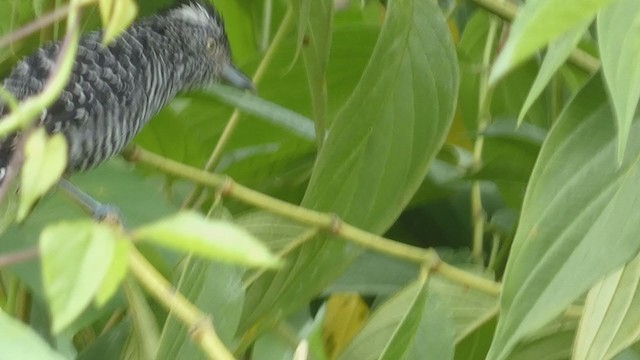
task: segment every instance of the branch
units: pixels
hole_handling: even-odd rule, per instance
[[[157,155],[135,146],[129,146],[123,154],[127,160],[146,164],[171,175],[187,179],[204,186],[215,188],[224,196],[229,196],[253,206],[323,230],[364,247],[395,257],[421,264],[428,264],[434,271],[451,280],[468,287],[494,295],[498,295],[501,288],[500,284],[477,275],[460,270],[440,260],[435,250],[421,248],[397,242],[363,230],[349,224],[342,222],[338,216],[319,212],[294,205],[240,185],[227,176],[210,173]]]
[[[20,28],[0,38],[0,48],[7,46],[26,37],[31,34],[65,18],[70,12],[72,6],[64,5],[40,17]]]
[[[4,254],[0,254],[0,269],[30,260],[39,257],[39,248],[36,246],[21,250],[20,250]]]

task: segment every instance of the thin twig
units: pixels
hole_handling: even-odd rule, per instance
[[[472,170],[477,171],[482,167],[482,157],[484,146],[484,132],[491,122],[491,100],[493,89],[489,84],[489,71],[493,56],[496,33],[497,33],[499,20],[491,17],[489,28],[482,59],[482,71],[480,75],[478,110],[478,121],[476,131],[478,135],[475,139],[473,149],[473,155]],[[472,256],[475,261],[480,264],[484,264],[484,238],[486,218],[486,213],[482,205],[481,180],[474,180],[471,186],[471,212],[473,228]]]
[[[35,32],[40,30],[64,18],[70,13],[71,6],[67,4],[59,8],[40,17],[20,28],[0,38],[0,48],[11,45],[11,44],[24,38]]]
[[[421,248],[401,243],[363,230],[341,221],[336,215],[323,213],[298,206],[269,196],[236,183],[230,177],[211,173],[168,159],[135,146],[129,146],[122,155],[130,161],[143,163],[174,176],[190,180],[198,184],[219,190],[225,195],[256,207],[330,233],[359,245],[391,256],[422,264],[431,264],[433,270],[445,277],[465,286],[494,295],[499,294],[501,285],[474,274],[458,269],[441,261],[434,250]]]
[[[39,248],[36,246],[22,250],[15,251],[10,253],[2,254],[0,256],[0,269],[6,267],[14,265],[29,260],[39,257]]]

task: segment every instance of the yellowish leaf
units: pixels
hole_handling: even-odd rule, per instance
[[[369,307],[357,293],[333,294],[327,302],[327,308],[323,328],[323,332],[326,352],[329,359],[336,359],[341,352],[349,343],[354,336],[361,330],[368,318],[369,314]]]

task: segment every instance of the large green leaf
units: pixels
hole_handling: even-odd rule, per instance
[[[615,2],[609,7],[600,12],[597,22],[598,34],[598,41],[605,80],[610,93],[610,98],[614,109],[618,132],[618,151],[617,155],[619,160],[624,156],[624,151],[628,142],[631,125],[640,95],[640,41],[638,34],[640,30],[640,2],[635,0],[620,0]]]
[[[565,0],[561,1],[551,0],[527,1],[518,14],[511,29],[509,37],[493,68],[491,77],[494,81],[522,62],[555,39],[584,22],[593,19],[599,9],[609,4],[613,0]]]
[[[303,205],[318,210],[335,212],[346,221],[377,233],[384,231],[391,225],[414,194],[426,174],[428,166],[443,142],[452,119],[458,84],[455,54],[451,38],[442,14],[435,4],[429,1],[397,0],[389,3],[386,20],[370,62],[352,97],[334,121],[317,160]],[[301,305],[339,275],[358,252],[341,241],[317,239],[290,253],[282,270],[274,274],[266,274],[249,288],[241,330],[272,311],[287,312]]]
[[[331,126],[329,136],[317,160],[303,205],[315,209],[334,212],[350,223],[378,233],[388,228],[411,197],[425,176],[429,164],[439,149],[451,123],[458,85],[456,60],[449,32],[439,9],[430,2],[407,0],[390,1],[386,21],[370,63],[353,95]]]
[[[500,320],[490,354],[489,359],[504,359],[519,341],[551,320],[601,278],[627,261],[637,252],[640,246],[636,236],[640,230],[639,193],[636,188],[640,178],[640,142],[629,144],[628,155],[620,167],[616,161],[616,134],[611,111],[600,77],[594,77],[574,99],[553,128],[541,151],[526,193],[520,221],[506,271],[502,296]],[[640,122],[634,122],[630,133],[634,138],[640,136]]]

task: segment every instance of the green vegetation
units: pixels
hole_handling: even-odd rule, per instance
[[[64,139],[34,130],[26,143],[24,171],[0,204],[0,359],[360,359],[640,359],[640,190],[640,123],[635,115],[640,93],[640,3],[636,0],[439,0],[215,0],[224,17],[236,64],[253,78],[259,91],[253,95],[218,83],[206,91],[183,94],[158,114],[123,155],[93,170],[71,176],[71,181],[98,199],[121,209],[122,221],[95,222],[54,185],[64,168],[66,149]],[[19,103],[2,90],[0,96],[13,111],[0,121],[0,137],[30,126],[39,112],[53,102],[66,83],[80,34],[102,27],[111,39],[135,17],[154,13],[172,1],[132,0],[0,0],[0,78],[5,77],[18,60],[45,42],[67,38],[64,58],[43,93]]]

